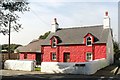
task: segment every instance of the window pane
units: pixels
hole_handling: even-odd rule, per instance
[[[91,61],[92,59],[92,53],[86,53],[86,59],[87,61]]]
[[[52,39],[52,47],[56,47],[56,40],[54,39]]]
[[[52,53],[52,60],[56,60],[56,53]]]
[[[87,45],[91,45],[91,41],[87,41]]]
[[[55,39],[53,39],[53,42],[55,42]]]
[[[92,40],[91,37],[87,37],[87,43],[86,41],[87,45],[91,45],[92,44]]]

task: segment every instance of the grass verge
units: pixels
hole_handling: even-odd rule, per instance
[[[41,68],[39,67],[35,67],[35,71],[41,71]]]

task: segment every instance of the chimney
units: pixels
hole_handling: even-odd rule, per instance
[[[109,28],[110,28],[110,17],[108,16],[108,12],[106,10],[103,23],[103,27],[104,29]]]
[[[55,17],[52,23],[52,28],[51,32],[54,33],[55,33],[58,28],[59,24],[57,23],[57,19]]]

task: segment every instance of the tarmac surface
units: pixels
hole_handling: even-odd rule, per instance
[[[119,67],[120,68],[119,66],[112,65],[110,66],[109,66],[96,72],[95,74],[91,75],[77,75],[73,74],[75,75],[71,74],[50,74],[42,73],[39,71],[31,71],[33,72],[26,71],[22,71],[6,70],[0,70],[2,78],[2,80],[120,80],[120,71]]]

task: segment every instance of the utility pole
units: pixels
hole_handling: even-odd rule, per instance
[[[9,37],[8,42],[8,59],[10,59],[11,50],[10,49],[10,42],[11,38],[10,40],[11,34],[11,16],[9,16],[9,25],[8,23],[9,30],[8,39]]]

